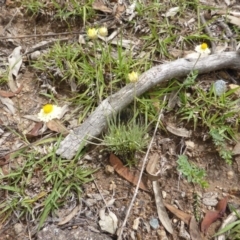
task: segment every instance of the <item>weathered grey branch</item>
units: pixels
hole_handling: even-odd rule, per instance
[[[225,53],[215,54],[204,58],[200,58],[196,64],[196,59],[180,59],[167,63],[153,67],[141,75],[138,82],[134,84],[129,84],[111,96],[105,99],[88,118],[85,122],[75,129],[61,142],[57,153],[63,157],[68,159],[72,159],[79,148],[80,145],[84,144],[84,140],[90,140],[99,135],[107,125],[107,120],[131,103],[135,96],[139,96],[158,84],[173,78],[183,77],[190,73],[190,71],[194,69],[200,73],[206,73],[217,70],[229,68],[232,69],[240,69],[240,52],[223,52]]]

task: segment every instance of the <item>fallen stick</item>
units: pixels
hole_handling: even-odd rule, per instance
[[[156,66],[150,69],[141,75],[137,83],[130,83],[111,96],[102,101],[100,105],[96,109],[80,126],[71,131],[67,137],[61,142],[56,154],[60,154],[63,158],[72,159],[80,147],[86,144],[86,140],[91,140],[100,135],[103,130],[107,125],[107,121],[123,109],[132,102],[135,96],[139,96],[158,84],[173,78],[178,78],[186,76],[193,70],[197,70],[199,74],[207,73],[213,71],[223,69],[236,69],[240,70],[240,51],[235,52],[225,52],[198,59],[197,64],[195,59],[186,59],[182,58],[177,60]]]

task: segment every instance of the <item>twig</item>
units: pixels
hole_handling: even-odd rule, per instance
[[[4,33],[8,27],[10,27],[12,22],[16,15],[19,11],[18,9],[17,9],[14,14],[13,16],[4,28],[2,32]]]
[[[230,50],[234,51],[235,49],[236,51],[236,39],[234,39],[234,35],[231,30],[229,26],[224,22],[221,19],[221,21],[219,20],[218,22],[221,28],[222,27],[225,31],[225,32],[227,39],[230,39]]]
[[[200,14],[200,18],[202,23],[204,26],[206,33],[210,36],[208,37],[214,38],[211,31],[208,26],[204,16],[204,14]],[[213,53],[217,52],[216,51],[216,46],[215,42],[211,40],[212,52]]]
[[[13,39],[28,38],[43,37],[49,37],[63,35],[68,35],[81,34],[84,32],[63,32],[61,33],[57,33],[41,34],[36,34],[28,35],[12,36],[4,37],[0,37],[0,40]]]
[[[97,184],[95,180],[93,180],[93,181],[97,188],[100,195],[103,200],[103,201],[106,206],[107,210],[108,208],[109,213],[110,211],[106,202]]]
[[[148,148],[144,158],[142,166],[139,177],[137,185],[135,189],[134,194],[131,201],[128,209],[124,220],[119,232],[117,240],[121,240],[122,238],[123,228],[124,228],[126,224],[131,210],[134,202],[136,198],[138,191],[141,180],[145,166],[147,162],[149,153],[152,147],[153,142],[159,125],[160,120],[162,116],[163,108],[162,108],[159,114],[156,126],[155,127],[153,135],[151,140],[148,146]],[[166,98],[166,94],[163,101],[165,104]]]

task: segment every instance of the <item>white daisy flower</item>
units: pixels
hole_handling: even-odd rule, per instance
[[[195,51],[201,54],[206,56],[210,54],[211,53],[210,49],[209,49],[207,44],[206,43],[202,43],[202,44],[195,47]]]
[[[62,109],[62,108],[55,105],[49,104],[45,104],[47,105],[44,105],[38,114],[38,118],[40,121],[47,122],[53,119],[59,119],[61,115]]]

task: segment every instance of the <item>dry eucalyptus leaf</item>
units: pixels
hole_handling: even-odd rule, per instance
[[[159,183],[157,181],[153,181],[153,189],[155,197],[155,199],[157,210],[158,216],[160,221],[166,230],[171,234],[173,234],[173,230],[172,226],[171,221],[169,218],[164,205],[163,202],[160,189]]]
[[[135,219],[134,220],[132,228],[134,230],[138,230],[139,225],[140,221],[140,217],[139,217]]]
[[[112,10],[106,6],[105,5],[102,0],[95,0],[92,4],[92,6],[94,10],[98,10],[106,13],[112,13]]]
[[[11,114],[15,114],[16,110],[14,106],[14,102],[9,98],[4,97],[4,98],[0,96],[0,100],[2,103],[2,104],[6,106],[9,113],[10,112]]]
[[[115,234],[117,227],[118,223],[118,220],[116,216],[113,212],[109,211],[109,213],[110,214],[106,215],[105,210],[105,208],[104,208],[99,211],[99,218],[100,216],[99,224],[102,230],[107,232],[111,234]]]
[[[42,128],[43,124],[42,122],[39,122],[35,123],[35,124],[33,128],[32,128],[30,132],[26,134],[26,137],[30,138],[33,137],[39,136],[39,130]]]
[[[18,47],[17,47],[13,50],[12,54],[8,57],[9,66],[10,70],[10,73],[16,77],[17,77],[19,70],[22,64],[22,58],[21,51],[22,47],[20,46]]]
[[[187,140],[189,141],[185,141],[185,144],[188,149],[194,149],[195,147],[195,143],[193,141]]]
[[[228,13],[236,17],[240,17],[240,12],[229,11],[231,12]]]
[[[198,240],[203,240],[202,235],[201,237],[201,233],[199,229],[198,223],[196,221],[195,217],[193,216],[192,215],[189,226],[189,231],[191,238],[191,239]]]
[[[0,90],[0,96],[3,97],[9,97],[7,98],[12,97],[13,97],[17,94],[20,93],[23,87],[23,85],[21,85],[16,91],[12,92],[11,92]]]
[[[9,66],[10,70],[8,76],[8,85],[12,92],[13,92],[17,91],[17,87],[14,81],[13,76],[16,77],[18,76],[18,73],[20,68],[22,64],[22,58],[21,51],[22,47],[20,46],[14,49],[12,53],[8,58]]]
[[[111,152],[109,159],[109,160],[111,164],[114,168],[117,173],[125,179],[135,185],[137,185],[137,184],[139,177],[139,173],[137,172],[133,173],[129,168],[125,167],[119,158],[112,153]],[[139,188],[145,191],[148,191],[148,188],[146,184],[141,180],[140,183]]]
[[[66,135],[70,132],[68,130],[58,119],[55,119],[48,121],[47,124],[46,124],[49,129],[55,132],[60,133],[65,136]]]
[[[169,52],[169,54],[173,56],[175,58],[179,58],[183,57],[183,50],[181,50],[173,48],[174,49],[170,49]]]
[[[163,15],[166,17],[173,17],[178,13],[180,8],[178,7],[172,7],[174,8],[170,8],[166,13],[166,14]]]
[[[80,34],[78,38],[78,43],[80,44],[84,44],[82,45],[86,44],[86,42],[84,38],[84,35],[82,34]]]
[[[22,116],[23,118],[36,122],[40,122],[40,121],[37,116],[38,115],[26,115]]]
[[[179,236],[181,239],[190,240],[191,240],[190,234],[187,232],[184,226],[184,222],[182,220],[181,223],[179,232]]]
[[[158,180],[161,176],[159,175],[154,174],[156,171],[156,167],[158,163],[159,159],[159,155],[156,153],[154,153],[150,158],[146,167],[147,176],[149,180],[154,181]]]
[[[219,201],[216,207],[216,211],[208,211],[204,217],[201,223],[201,233],[202,231],[205,235],[206,234],[208,229],[212,223],[213,223],[217,220],[223,217],[223,215],[225,212],[227,205],[228,200],[228,196]]]
[[[116,7],[114,9],[113,14],[114,14],[116,19],[120,20],[121,16],[122,16],[126,9],[126,8],[125,4],[121,4],[117,3]]]
[[[226,15],[225,17],[230,21],[230,23],[235,25],[239,27],[240,27],[240,18],[233,16]]]
[[[175,107],[179,100],[179,98],[177,92],[178,91],[173,91],[169,94],[168,105],[168,109],[171,110]]]
[[[174,126],[171,124],[167,124],[167,127],[166,127],[168,131],[177,136],[189,138],[191,136],[192,132],[187,130],[188,129],[182,128],[178,128]]]
[[[115,201],[115,199],[110,199],[110,200],[106,202],[106,207],[112,207]]]
[[[205,216],[202,222],[201,223],[201,231],[205,234],[206,234],[208,229],[212,223],[216,221],[217,219],[221,218],[221,217],[217,211],[208,211]]]
[[[169,204],[165,203],[165,205],[164,203],[165,207],[177,217],[187,224],[189,224],[191,217],[192,216],[180,210]]]
[[[70,222],[72,218],[79,212],[81,208],[81,203],[80,205],[74,208],[69,215],[68,215],[59,222],[58,225],[63,225],[69,222],[69,220]]]
[[[111,42],[112,45],[122,45],[120,46],[127,49],[131,49],[133,45],[134,46],[135,46],[139,44],[141,42],[137,41],[134,41],[126,39],[120,39],[120,38],[116,40],[115,39],[112,41]]]

